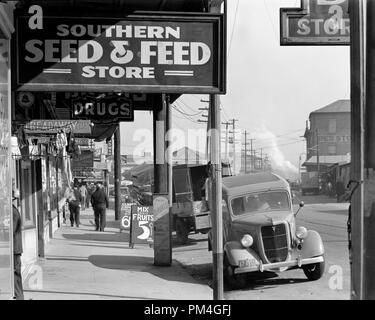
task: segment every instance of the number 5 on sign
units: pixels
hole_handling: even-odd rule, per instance
[[[143,229],[143,233],[137,237],[138,239],[145,240],[149,239],[150,235],[151,234],[150,229],[148,225],[148,221],[139,221],[139,227]]]

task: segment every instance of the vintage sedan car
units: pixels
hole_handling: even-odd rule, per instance
[[[288,182],[276,174],[265,172],[252,174],[223,178],[223,232],[224,254],[224,278],[230,285],[238,288],[246,285],[248,273],[258,271],[282,272],[290,269],[301,268],[309,280],[316,280],[322,277],[325,263],[323,242],[319,234],[313,230],[308,230],[303,226],[296,227],[296,216],[299,210],[303,205],[303,201],[295,214],[293,211],[291,191]],[[212,236],[210,231],[209,236],[209,251],[212,247]]]

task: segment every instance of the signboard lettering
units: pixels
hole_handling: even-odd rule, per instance
[[[281,45],[294,45],[298,44],[305,45],[350,45],[350,23],[348,9],[349,0],[302,0],[302,8],[281,8],[280,12],[281,28]]]
[[[130,100],[123,98],[117,97],[119,98],[113,98],[103,99],[99,101],[95,101],[94,99],[88,99],[90,98],[73,100],[72,105],[73,117],[81,119],[99,120],[101,124],[102,122],[134,121],[134,114],[132,104]]]
[[[153,243],[153,222],[154,220],[152,207],[133,205],[131,208],[131,216],[132,216],[130,228],[131,228],[130,233],[130,244],[149,244]]]
[[[125,18],[63,17],[44,16],[44,30],[31,30],[27,24],[28,16],[17,16],[17,54],[18,70],[22,70],[17,76],[19,88],[34,90],[38,87],[47,84],[57,90],[68,90],[77,87],[87,91],[98,88],[105,91],[122,90],[137,92],[158,92],[162,91],[192,93],[196,92],[217,93],[224,93],[224,63],[225,55],[221,34],[223,30],[222,14],[190,18],[182,16],[147,16],[147,20],[142,16],[129,16]]]
[[[59,132],[63,129],[67,132],[73,131],[76,134],[91,134],[91,128],[90,121],[84,120],[49,120],[42,119],[38,120],[32,120],[26,124],[24,128],[26,133],[31,134],[45,134],[49,135],[51,134],[55,134]]]

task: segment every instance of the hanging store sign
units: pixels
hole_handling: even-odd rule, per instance
[[[302,0],[302,8],[280,8],[280,41],[281,45],[350,45],[350,23],[348,9],[349,0]]]
[[[83,151],[82,153],[73,158],[73,168],[75,169],[80,168],[84,168],[86,169],[95,167],[94,166],[94,159],[93,152],[87,151]]]
[[[43,16],[43,30],[29,28],[29,16],[16,16],[17,90],[27,90],[82,91],[112,91],[188,93],[225,93],[225,37],[223,15],[194,15],[178,16],[166,14],[162,16],[154,15],[130,15],[125,18]]]
[[[37,120],[32,120],[24,125],[25,133],[30,134],[41,134],[48,135],[55,134],[63,130],[67,133],[72,131],[76,134],[86,134],[91,135],[91,125],[90,121],[86,120],[50,120],[41,119]]]
[[[80,99],[72,100],[72,117],[78,119],[87,119],[93,121],[93,122],[98,121],[103,124],[107,122],[110,123],[122,121],[134,121],[134,113],[131,100],[125,98],[117,97],[111,97],[98,100],[93,99],[88,97],[84,99]]]

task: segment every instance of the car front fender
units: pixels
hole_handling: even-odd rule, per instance
[[[249,248],[244,248],[239,241],[230,241],[225,244],[224,248],[224,252],[228,258],[228,262],[233,266],[238,266],[239,262],[239,260],[245,260],[247,259],[260,261],[260,257],[258,255],[253,249]]]
[[[313,230],[308,230],[308,234],[306,238],[304,240],[302,244],[301,253],[302,258],[309,258],[324,255],[324,247],[323,242],[319,233]]]

